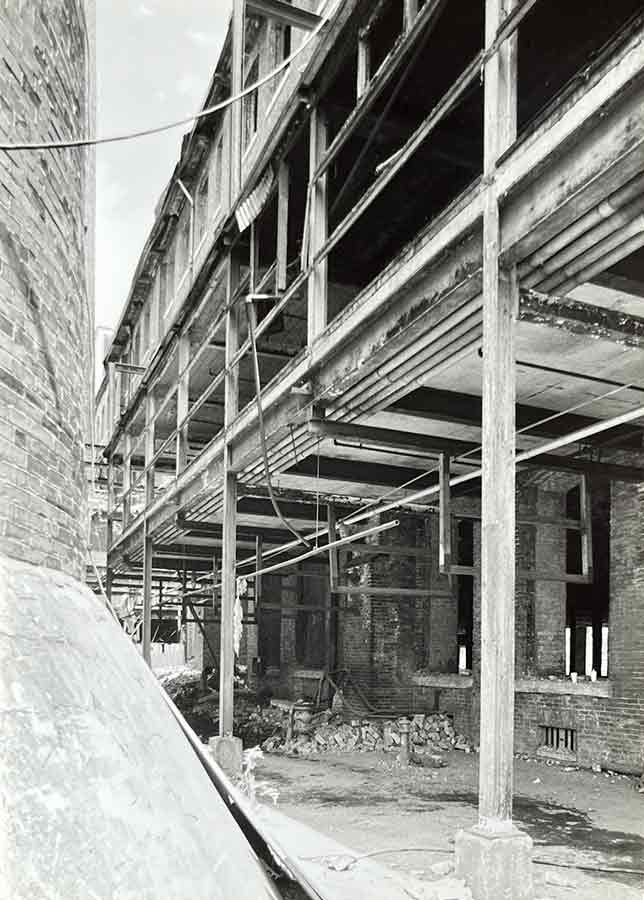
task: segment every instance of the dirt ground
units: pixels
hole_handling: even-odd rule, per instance
[[[411,852],[392,852],[376,857],[383,863],[431,881],[430,865],[449,859],[456,831],[476,823],[478,755],[453,751],[444,755],[448,765],[443,769],[401,768],[389,753],[350,753],[301,758],[265,754],[256,771],[259,800],[263,789],[277,792],[277,806],[281,811],[359,852],[419,848]],[[543,761],[516,759],[514,817],[517,825],[529,833],[534,842],[535,870],[537,899],[550,900],[578,897],[587,900],[643,900],[644,878],[641,874],[588,871],[598,869],[626,869],[644,871],[644,795],[637,792],[635,779],[549,765]]]

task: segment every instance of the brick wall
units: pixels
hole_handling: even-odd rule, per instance
[[[395,586],[407,589],[427,590],[430,586],[429,543],[430,539],[428,523],[424,518],[403,513],[395,513],[401,524],[395,529],[369,538],[367,542],[377,546],[385,544],[427,550],[427,558],[423,552],[411,556],[377,555],[352,568],[342,579],[355,584],[357,592],[346,595],[343,601],[345,609],[341,614],[338,641],[338,665],[349,670],[373,703],[383,707],[411,707],[413,692],[411,678],[414,671],[426,663],[428,650],[429,599],[421,596],[373,595],[360,592],[360,585],[381,588]]]
[[[450,580],[447,576],[440,574],[438,554],[440,521],[438,516],[432,516],[428,521],[430,560],[429,568],[430,574],[430,587],[437,593],[429,599],[428,606],[429,629],[428,640],[427,667],[431,672],[454,673],[458,671],[458,649],[457,645],[458,607],[455,590],[455,579]]]
[[[90,359],[93,330],[86,289],[85,235],[87,226],[88,154],[80,149],[2,154],[0,160],[0,544],[4,552],[15,558],[60,569],[80,579],[84,572],[87,519],[83,457],[92,374]],[[0,137],[10,140],[58,139],[63,135],[84,134],[89,113],[86,92],[87,61],[84,15],[80,0],[42,0],[38,3],[4,3],[0,33]]]
[[[562,582],[538,580],[535,585],[536,672],[541,675],[562,674],[564,670],[564,633],[566,625],[566,584]],[[566,573],[566,533],[564,529],[549,525],[540,525],[535,530],[535,561],[537,571],[550,573],[554,575]],[[540,518],[558,519],[566,516],[565,492],[540,488],[538,492],[537,511]]]
[[[533,674],[536,666],[536,649],[537,645],[536,626],[537,592],[534,580],[517,577],[515,591],[515,675]],[[537,547],[536,526],[529,524],[523,524],[517,522],[515,546],[517,570],[534,570],[536,566],[536,553]],[[538,492],[536,487],[528,487],[519,491],[517,501],[517,517],[533,517],[537,515]]]
[[[610,545],[609,674],[620,694],[640,697],[644,696],[644,486],[614,482],[611,486]]]
[[[580,765],[587,766],[598,764],[620,771],[640,773],[642,769],[644,730],[644,702],[643,698],[601,697],[517,692],[515,699],[515,751],[534,754],[543,741],[542,726],[549,725],[575,729],[577,744],[577,760]]]

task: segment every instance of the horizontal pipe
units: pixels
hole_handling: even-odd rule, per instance
[[[398,526],[400,520],[392,520],[392,521],[367,529],[354,535],[350,535],[332,542],[310,550],[296,557],[292,558],[244,575],[245,578],[255,578],[289,566],[319,554],[324,553],[331,549],[349,544],[370,535],[380,533]]]
[[[571,224],[524,259],[518,266],[518,274],[522,285],[527,274],[538,268],[549,259],[581,236],[588,233],[598,224],[614,215],[617,210],[639,196],[644,192],[644,175],[639,175],[611,195]]]
[[[575,276],[560,284],[556,285],[557,292],[565,295],[570,292],[573,288],[590,280],[596,275],[601,273],[640,248],[644,245],[644,230],[619,245],[614,251],[581,271]]]
[[[637,229],[636,222],[641,219],[641,215],[644,210],[644,193],[626,206],[614,212],[614,214],[576,240],[572,241],[561,251],[553,255],[546,261],[535,269],[522,283],[522,287],[530,288],[546,280],[545,276],[556,274],[563,270],[566,274],[570,269],[570,274],[584,267],[584,260],[592,261],[605,253],[610,239],[614,241],[610,249],[623,241],[630,234],[623,234],[624,229]],[[616,235],[622,235],[621,240],[616,239]]]
[[[578,274],[586,269],[597,261],[601,262],[613,251],[635,236],[644,234],[644,215],[640,213],[625,224],[621,223],[614,231],[602,239],[592,240],[588,247],[567,265],[563,265],[548,278],[540,278],[537,283],[545,293],[556,289],[557,285],[577,278]],[[644,207],[644,197],[640,205]],[[594,234],[589,237],[594,238]]]

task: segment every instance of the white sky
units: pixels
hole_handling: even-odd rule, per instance
[[[224,39],[232,0],[97,0],[97,136],[157,125],[196,112],[202,103]],[[113,327],[117,322],[128,292],[139,255],[152,225],[154,208],[174,168],[186,126],[163,134],[97,148],[96,291],[96,325]]]

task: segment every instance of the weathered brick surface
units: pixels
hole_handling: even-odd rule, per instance
[[[567,694],[560,695],[517,693],[515,699],[515,751],[533,754],[543,742],[542,726],[549,725],[575,729],[577,742],[577,761],[582,765],[589,766],[597,764],[622,771],[641,773],[644,748],[644,700],[640,697],[631,698],[616,696],[609,698]]]
[[[539,580],[535,584],[535,604],[536,670],[539,675],[560,674],[564,671],[564,634],[566,623],[566,584],[561,582]],[[540,525],[535,531],[535,561],[537,571],[554,574],[566,572],[566,533],[564,529],[548,525]],[[538,492],[537,511],[539,517],[552,519],[565,518],[565,493],[540,488]]]
[[[643,698],[644,691],[644,486],[614,482],[611,486],[610,573],[609,648],[609,675],[621,695]]]
[[[383,706],[411,706],[413,690],[411,680],[413,672],[427,663],[430,644],[429,636],[430,606],[429,598],[397,595],[375,596],[360,592],[360,586],[379,587],[397,586],[403,588],[425,590],[431,586],[430,555],[430,536],[427,521],[420,517],[397,512],[400,523],[398,528],[367,539],[369,543],[407,546],[427,549],[427,560],[422,556],[378,556],[351,570],[347,580],[356,585],[356,592],[346,596],[346,611],[342,614],[338,648],[338,665],[349,670],[373,703]]]
[[[0,154],[0,546],[9,556],[59,569],[81,578],[84,570],[87,521],[84,474],[82,464],[91,381],[90,348],[92,325],[87,299],[85,251],[87,172],[87,151],[76,150],[26,151]],[[0,12],[0,138],[12,141],[54,140],[84,132],[87,119],[86,73],[87,61],[85,22],[81,0],[41,0],[31,3],[7,1]]]

